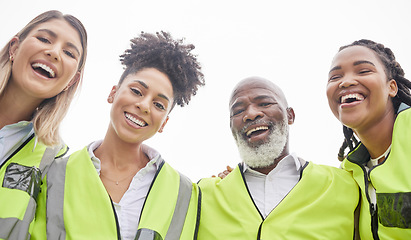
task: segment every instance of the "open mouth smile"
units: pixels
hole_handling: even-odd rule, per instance
[[[362,94],[356,93],[352,93],[350,94],[344,95],[340,97],[340,104],[347,104],[355,102],[360,102],[364,100],[365,98]]]
[[[266,125],[261,125],[259,126],[254,126],[245,130],[244,133],[245,137],[248,139],[254,138],[264,134],[270,131],[270,127]]]
[[[147,123],[144,121],[137,118],[129,113],[125,112],[125,114],[124,114],[127,120],[128,120],[134,124],[140,127],[144,127],[147,126]]]
[[[56,76],[55,71],[50,67],[42,63],[40,63],[36,62],[31,65],[34,70],[41,75],[46,77],[49,78],[55,78]]]

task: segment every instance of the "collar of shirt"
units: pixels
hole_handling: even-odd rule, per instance
[[[154,149],[146,145],[142,145],[142,149],[144,153],[148,156],[149,160],[149,161],[145,167],[138,172],[138,173],[145,170],[148,166],[154,165],[157,171],[159,165],[158,162],[160,159],[160,153]],[[100,174],[101,168],[101,161],[94,155],[94,151],[102,144],[103,140],[98,140],[96,141],[91,143],[88,147],[88,152],[93,164],[96,169],[97,173]]]
[[[284,166],[293,165],[296,169],[296,171],[300,172],[302,165],[301,167],[301,163],[298,158],[296,154],[296,153],[293,152],[282,159],[277,165],[268,175],[269,175],[272,173],[276,173],[281,171],[284,167]],[[264,174],[263,174],[250,168],[245,162],[243,172],[244,173],[247,171],[254,175],[266,175]]]
[[[26,121],[20,121],[20,122],[4,126],[4,127],[0,129],[0,164],[6,159],[23,143],[29,138],[34,131],[32,122]],[[36,146],[35,143],[33,150]]]

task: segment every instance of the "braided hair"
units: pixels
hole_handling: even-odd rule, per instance
[[[191,96],[196,95],[199,86],[204,86],[204,76],[201,70],[200,64],[197,60],[197,56],[190,52],[196,47],[192,44],[184,44],[184,39],[174,40],[169,33],[162,31],[154,34],[142,32],[138,37],[131,39],[131,48],[126,50],[120,57],[121,63],[125,66],[125,70],[122,75],[118,84],[120,85],[127,76],[138,72],[146,68],[154,68],[165,74],[169,77],[173,88],[174,98],[173,107],[177,104],[182,107],[190,102]]]
[[[391,49],[384,46],[384,45],[370,40],[362,39],[354,42],[348,45],[340,47],[339,51],[352,46],[363,46],[368,48],[374,51],[376,55],[381,61],[385,68],[385,72],[387,76],[387,80],[395,79],[398,87],[398,92],[396,96],[392,98],[392,102],[394,107],[395,112],[397,112],[400,105],[403,101],[406,104],[411,106],[411,93],[410,95],[411,82],[404,77],[404,71],[400,65],[396,60],[394,54]],[[347,127],[348,126],[343,126],[344,140],[342,145],[339,150],[338,158],[341,162],[345,156],[345,150],[348,146],[351,152],[358,143],[358,141],[354,135],[352,129]]]

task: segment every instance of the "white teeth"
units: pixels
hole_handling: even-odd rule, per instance
[[[55,76],[55,73],[51,68],[44,64],[40,63],[35,63],[31,65],[33,66],[31,67],[37,68],[41,68],[49,73],[52,78],[56,77]]]
[[[266,126],[261,126],[254,128],[248,131],[247,131],[246,135],[247,137],[251,135],[253,132],[261,130],[268,130],[268,127]]]
[[[361,94],[355,93],[354,94],[350,94],[342,96],[341,99],[340,103],[343,103],[348,99],[352,98],[357,100],[360,101],[364,100],[364,98]]]
[[[127,113],[125,115],[127,119],[128,119],[137,125],[142,126],[140,127],[144,127],[146,124],[146,123],[140,120],[139,120]]]

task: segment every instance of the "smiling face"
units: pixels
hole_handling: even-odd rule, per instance
[[[381,61],[376,55],[373,50],[363,46],[351,46],[340,51],[334,58],[332,63],[326,90],[328,100],[330,108],[333,113],[342,123],[356,132],[366,130],[388,117],[393,115],[394,111],[391,98],[395,96],[397,92],[397,86],[395,80],[388,80],[384,67]]]
[[[23,41],[19,42],[19,38],[13,38],[11,42],[10,54],[13,58],[12,73],[9,87],[12,91],[16,91],[22,99],[26,98],[40,101],[49,98],[53,97],[59,93],[68,85],[70,85],[79,79],[80,75],[78,68],[82,54],[82,46],[79,34],[76,29],[64,20],[58,19],[53,19],[38,25],[33,29],[30,32]]]
[[[128,75],[121,84],[120,86],[114,86],[108,98],[108,102],[113,104],[111,110],[111,123],[109,128],[115,132],[115,136],[123,141],[130,143],[140,143],[151,137],[157,132],[161,132],[168,119],[168,114],[174,101],[172,85],[167,75],[153,68],[146,68],[136,73]]]
[[[269,81],[258,78],[249,78],[240,83],[233,92],[230,103],[230,126],[234,137],[236,141],[243,159],[250,167],[264,167],[269,165],[281,155],[288,154],[288,124],[292,124],[294,120],[294,113],[291,108],[287,108],[287,104],[284,96],[280,89]],[[260,155],[267,153],[270,150],[269,156],[263,157]],[[254,152],[251,157],[247,152]]]

